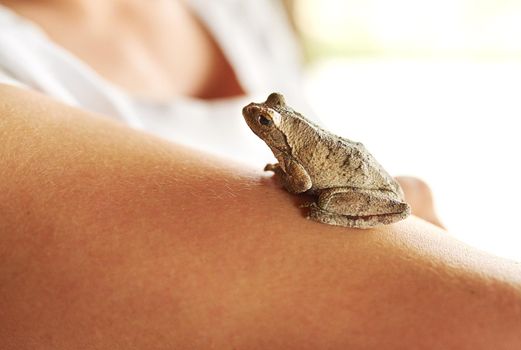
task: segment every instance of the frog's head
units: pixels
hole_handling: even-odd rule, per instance
[[[287,107],[283,95],[276,93],[272,93],[264,103],[251,103],[243,108],[242,113],[246,122],[253,132],[260,138],[267,143],[270,148],[285,152],[289,151],[289,147],[287,144],[284,129],[284,111]]]

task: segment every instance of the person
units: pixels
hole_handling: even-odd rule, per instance
[[[438,223],[427,186],[411,177],[400,180],[416,215],[402,222],[365,231],[324,225],[305,220],[299,205],[309,199],[285,193],[276,180],[237,160],[259,153],[243,133],[243,120],[229,111],[267,90],[279,90],[306,109],[299,91],[296,47],[277,2],[141,0],[1,0],[0,15],[0,347],[4,349],[53,348],[146,349],[195,348],[303,349],[332,348],[427,348],[518,349],[521,345],[521,266],[471,249],[420,217]]]

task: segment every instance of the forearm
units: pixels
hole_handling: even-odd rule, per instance
[[[17,104],[0,106],[2,145],[0,151],[0,333],[1,348],[73,348],[83,346],[94,348],[208,348],[212,344],[218,348],[325,348],[376,348],[431,347],[515,349],[521,344],[521,274],[519,265],[481,254],[455,241],[434,227],[414,218],[395,225],[364,231],[322,225],[304,219],[294,197],[281,190],[274,182],[258,174],[156,139],[81,112],[21,92],[29,109]],[[9,89],[0,95],[18,94]]]

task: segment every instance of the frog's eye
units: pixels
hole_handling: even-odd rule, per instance
[[[262,125],[267,126],[271,124],[272,123],[271,119],[270,119],[265,116],[261,114],[261,115],[258,116],[258,122]]]

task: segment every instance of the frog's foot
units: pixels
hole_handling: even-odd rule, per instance
[[[266,171],[272,171],[276,173],[279,168],[280,170],[280,168],[279,164],[267,164],[264,168],[263,170]]]
[[[301,208],[310,208],[316,206],[316,204],[312,202],[307,202],[309,203],[304,203],[299,205],[298,207]]]
[[[314,202],[310,207],[309,218],[319,222],[335,225],[358,228],[368,228],[380,225],[390,224],[406,218],[410,213],[410,209],[409,205],[393,194],[379,191],[347,188],[336,188],[322,192],[316,204]]]
[[[264,171],[270,171],[280,178],[283,179],[287,176],[286,175],[279,163],[275,163],[277,164],[268,164],[264,167]]]

